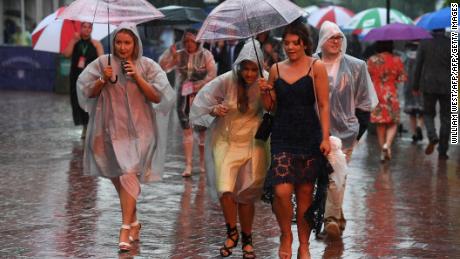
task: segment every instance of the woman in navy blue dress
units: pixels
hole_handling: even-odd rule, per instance
[[[274,111],[274,119],[271,138],[271,167],[267,174],[265,185],[265,195],[272,203],[272,207],[281,230],[279,253],[279,258],[291,258],[292,253],[291,246],[293,239],[291,228],[291,221],[293,214],[293,207],[291,201],[292,194],[295,193],[297,202],[297,218],[298,236],[300,245],[298,252],[299,258],[309,258],[309,239],[312,226],[305,216],[312,203],[314,187],[318,177],[331,172],[331,168],[324,156],[330,152],[329,133],[329,96],[327,73],[322,62],[311,57],[311,50],[312,46],[308,30],[303,23],[297,21],[287,26],[283,34],[283,45],[288,59],[272,66],[268,82],[260,79],[259,84],[265,109]]]

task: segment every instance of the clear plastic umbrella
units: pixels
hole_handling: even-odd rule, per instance
[[[57,18],[64,19],[82,21],[94,23],[102,23],[118,25],[124,22],[129,22],[137,24],[165,17],[162,13],[146,0],[76,0],[69,5]],[[109,46],[108,66],[111,64],[110,53],[110,43]]]
[[[197,41],[232,40],[243,39],[252,37],[262,32],[266,31],[286,25],[305,14],[304,10],[288,0],[226,0],[215,8],[208,16],[204,22],[197,36]],[[259,67],[259,71],[262,77],[262,68]],[[254,43],[254,49],[256,48]]]
[[[146,0],[76,0],[69,5],[57,18],[82,21],[94,23],[108,23],[118,25],[123,22],[131,22],[137,24],[165,17],[162,13]]]
[[[225,40],[245,39],[254,36],[259,33],[289,24],[300,16],[305,15],[304,10],[288,0],[226,0],[215,8],[208,16],[204,22],[197,36],[197,40],[202,41]]]

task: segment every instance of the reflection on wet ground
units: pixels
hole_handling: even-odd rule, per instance
[[[140,219],[142,224],[141,241],[129,254],[118,254],[117,243],[120,224],[119,204],[115,190],[109,181],[82,175],[83,145],[79,138],[81,130],[72,125],[68,97],[46,93],[20,92],[0,92],[0,122],[0,209],[2,213],[0,223],[3,228],[0,238],[0,257],[76,258],[219,258],[218,249],[224,240],[225,227],[219,206],[207,196],[206,177],[197,170],[191,179],[184,179],[179,175],[183,169],[181,145],[177,123],[171,124],[171,133],[164,181],[143,186],[139,207]],[[394,148],[394,158],[390,163],[381,164],[378,159],[378,149],[374,136],[369,136],[356,149],[349,174],[344,209],[348,222],[342,240],[336,241],[310,240],[312,258],[400,258],[431,258],[456,257],[460,252],[460,155],[458,147],[452,147],[449,161],[438,161],[436,156],[426,157],[423,153],[424,144],[413,145],[409,136],[397,139]],[[278,226],[269,206],[259,203],[257,207],[254,231],[254,244],[259,258],[277,258]],[[234,252],[234,258],[242,256],[240,245]],[[297,250],[298,242],[293,243],[293,252]]]

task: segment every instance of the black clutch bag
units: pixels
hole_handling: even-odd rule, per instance
[[[255,133],[255,138],[261,140],[265,141],[270,137],[273,120],[273,115],[268,112],[267,112],[263,114],[263,119],[257,130],[256,135]]]

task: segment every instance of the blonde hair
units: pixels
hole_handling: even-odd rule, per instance
[[[115,44],[116,38],[119,33],[124,33],[130,35],[133,40],[134,46],[132,57],[134,61],[135,60],[139,58],[139,40],[135,34],[131,30],[124,28],[122,29],[121,29],[115,34],[114,39],[112,43],[112,46],[114,51],[114,55],[118,57],[117,53],[115,51]]]

